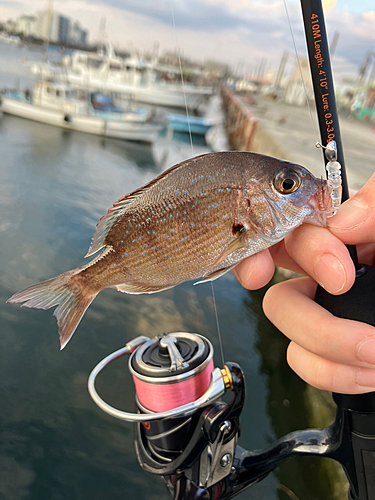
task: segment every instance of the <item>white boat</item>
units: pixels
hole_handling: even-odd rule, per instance
[[[124,59],[115,55],[112,47],[108,44],[106,51],[101,53],[92,53],[81,51],[75,51],[71,58],[67,56],[62,67],[54,66],[47,64],[34,64],[30,70],[42,78],[58,78],[75,86],[97,90],[116,92],[133,96],[136,101],[154,105],[181,108],[187,107],[191,110],[195,110],[213,94],[213,88],[205,86],[195,86],[190,84],[170,83],[158,79],[158,65],[150,63],[144,63],[141,59],[131,58]]]
[[[80,89],[75,89],[68,85],[61,83],[40,80],[36,83],[32,97],[28,92],[8,91],[1,96],[0,110],[4,113],[72,130],[114,138],[151,143],[155,141],[164,124],[150,122],[150,112],[136,110],[116,110],[116,112],[95,109],[91,102],[90,94]]]
[[[5,33],[0,33],[0,42],[4,42],[10,44],[17,45],[17,46],[21,44],[21,40],[19,36],[16,36]]]

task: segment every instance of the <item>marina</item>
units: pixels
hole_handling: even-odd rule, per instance
[[[169,85],[165,99],[150,90],[148,98],[113,80],[102,86],[98,84],[93,73],[79,75],[75,81],[70,70],[55,83],[56,71],[41,65],[41,52],[7,44],[0,41],[0,59],[7,62],[7,71],[0,71],[0,86],[17,89],[2,95],[0,126],[2,157],[0,172],[0,201],[2,209],[0,259],[2,270],[0,312],[2,326],[0,375],[2,379],[0,394],[4,409],[0,418],[3,445],[0,451],[0,496],[8,500],[122,499],[161,500],[169,496],[163,482],[139,468],[134,449],[133,425],[115,420],[97,409],[87,393],[87,375],[100,360],[138,335],[150,337],[163,332],[195,332],[206,336],[213,345],[215,366],[221,366],[220,349],[210,283],[193,286],[190,282],[156,295],[124,295],[111,290],[104,291],[89,308],[77,334],[65,349],[60,353],[53,313],[22,309],[4,303],[14,292],[83,264],[96,223],[118,199],[145,184],[168,168],[188,158],[209,152],[229,149],[237,141],[235,149],[252,150],[299,162],[318,176],[323,171],[321,151],[315,148],[307,109],[286,104],[263,95],[238,95],[225,109],[223,93],[212,95],[212,90],[192,91],[188,108],[196,111],[209,96],[205,117],[190,117],[191,144],[180,86]],[[239,362],[246,376],[247,396],[242,422],[241,446],[248,449],[262,449],[286,433],[309,426],[324,427],[332,421],[334,408],[329,395],[308,386],[286,365],[285,350],[288,342],[262,313],[262,301],[266,288],[247,292],[229,272],[214,284],[225,360]],[[347,482],[342,471],[314,457],[286,464],[237,498],[245,500],[288,500],[292,495],[304,500],[346,498]],[[374,133],[370,124],[343,113],[340,117],[351,186],[358,190],[373,172]],[[112,405],[133,411],[135,394],[125,362],[118,362],[121,367],[110,367],[97,386]],[[159,105],[155,113],[130,112],[119,120],[119,109],[94,110],[86,91],[133,93],[137,102]],[[55,88],[52,104],[30,101],[24,90]],[[35,65],[34,75],[22,61],[24,56]],[[271,284],[286,278],[281,270],[277,270]],[[163,118],[160,123],[151,124],[155,114]],[[233,110],[233,122],[228,122],[229,108]],[[235,134],[231,137],[233,123],[237,123]],[[79,91],[84,92],[86,100],[80,99]],[[113,53],[110,64],[117,63]],[[56,104],[60,95],[64,104]]]

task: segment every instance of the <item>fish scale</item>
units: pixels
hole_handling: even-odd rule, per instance
[[[326,211],[331,208],[329,192],[326,182],[315,178],[302,166],[267,156],[246,152],[222,152],[203,155],[186,161],[171,168],[141,188],[121,198],[98,223],[87,256],[101,252],[88,264],[31,287],[12,296],[8,302],[23,302],[25,306],[46,309],[57,305],[54,313],[58,322],[61,349],[69,341],[85,311],[97,294],[105,288],[114,288],[120,291],[133,294],[158,292],[190,280],[210,281],[223,275],[243,259],[275,244],[303,222],[326,225]]]
[[[195,279],[201,277],[202,261],[208,257],[201,251],[202,247],[207,248],[207,240],[212,248],[217,248],[219,252],[228,230],[231,226],[231,220],[227,226],[221,225],[220,230],[217,230],[218,221],[227,219],[228,215],[227,211],[228,201],[224,198],[231,198],[231,191],[224,191],[219,195],[223,202],[219,206],[216,190],[206,190],[203,196],[196,200],[187,199],[184,203],[177,199],[157,214],[157,219],[149,211],[139,218],[142,222],[135,219],[129,234],[119,242],[113,239],[117,232],[121,233],[126,222],[118,226],[113,233],[107,237],[106,242],[115,249],[111,257],[116,261],[118,252],[122,257],[126,252],[127,267],[131,269],[131,275],[135,277],[147,271],[144,282],[152,284],[156,282],[160,283],[160,275],[163,275],[162,285],[168,286],[180,278],[186,281],[187,268],[181,269],[181,250],[192,258],[186,262],[188,269],[188,279]],[[209,252],[212,263],[218,257],[217,252]],[[97,270],[91,266],[86,272],[96,274]],[[149,231],[150,227],[156,227],[156,231]],[[147,254],[143,254],[147,244]],[[143,222],[149,218],[149,223]],[[98,265],[104,265],[101,261]]]

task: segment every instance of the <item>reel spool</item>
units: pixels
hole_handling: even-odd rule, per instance
[[[129,360],[129,369],[132,374],[135,385],[137,398],[137,406],[142,413],[159,412],[170,410],[194,401],[203,395],[209,386],[213,369],[213,347],[208,340],[196,334],[178,332],[169,334],[159,335],[140,346],[131,356]],[[154,455],[161,459],[177,457],[183,450],[190,436],[190,431],[194,426],[195,420],[192,415],[197,411],[181,417],[166,419],[161,421],[143,423],[144,433],[148,441],[148,445]]]
[[[140,346],[131,356],[129,362],[129,368],[132,374],[136,389],[138,406],[142,412],[161,412],[181,406],[194,401],[203,395],[209,386],[213,369],[213,348],[210,342],[201,336],[196,334],[178,332],[169,334],[159,335]]]

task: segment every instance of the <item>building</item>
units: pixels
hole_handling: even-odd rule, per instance
[[[28,15],[21,15],[21,16],[17,18],[16,23],[15,31],[21,34],[26,37],[30,37],[35,36],[36,30],[37,17],[36,16]]]
[[[79,22],[57,12],[45,10],[37,12],[36,15],[21,15],[14,21],[9,19],[3,26],[6,32],[21,34],[25,37],[41,39],[50,42],[60,44],[84,46],[88,44],[88,31],[82,28]]]
[[[17,21],[11,20],[13,19],[8,19],[3,25],[5,31],[9,33],[16,33],[17,31]]]
[[[87,45],[87,40],[88,32],[82,29],[79,23],[66,16],[57,12],[43,11],[37,12],[37,36],[54,43],[78,45]],[[49,28],[49,34],[48,31],[48,26]]]
[[[71,44],[84,46],[87,45],[88,41],[88,32],[87,30],[83,30],[80,25],[77,21],[74,21],[71,25],[69,39]]]
[[[309,63],[307,58],[303,56],[298,56],[299,64],[296,62],[293,69],[292,74],[286,87],[285,92],[284,99],[287,103],[299,106],[303,106],[306,105],[306,96],[310,102],[314,100],[314,95]],[[300,78],[302,73],[302,79]]]

